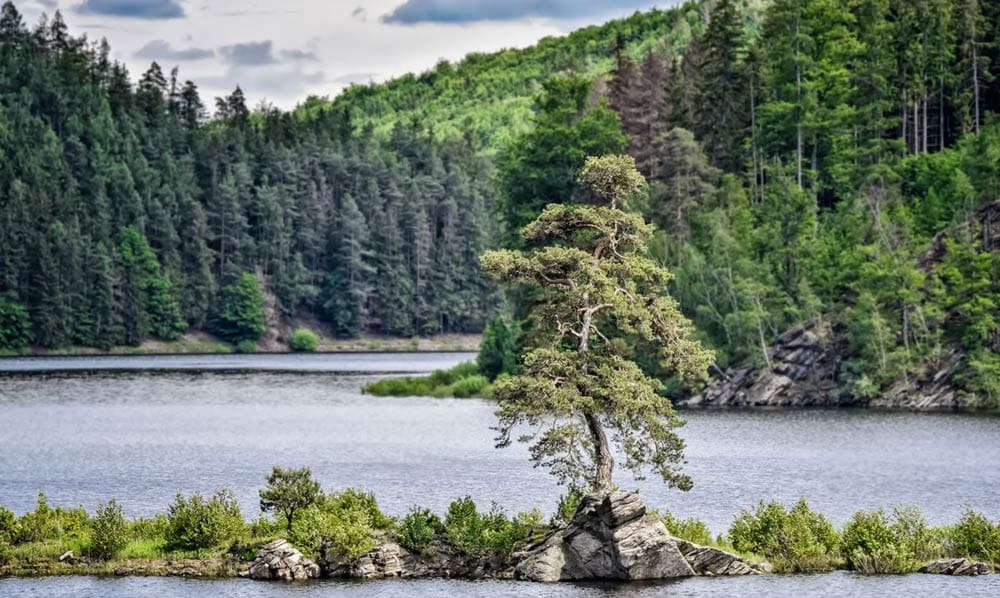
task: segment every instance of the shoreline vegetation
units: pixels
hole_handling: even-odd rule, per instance
[[[122,506],[113,499],[90,514],[83,508],[52,507],[42,492],[35,509],[19,516],[0,506],[0,577],[30,577],[58,575],[235,577],[246,571],[260,548],[278,539],[286,539],[307,557],[353,562],[390,541],[415,554],[443,553],[459,559],[510,564],[522,550],[570,522],[585,494],[572,490],[562,497],[550,518],[538,510],[510,515],[495,505],[484,511],[469,497],[454,500],[443,515],[416,506],[402,517],[389,517],[380,510],[375,495],[354,489],[323,493],[308,469],[290,470],[275,468],[261,494],[261,507],[268,511],[247,522],[232,492],[223,489],[210,496],[178,494],[165,513],[130,520],[124,516]],[[695,519],[679,520],[666,511],[654,511],[674,538],[732,553],[775,574],[797,574],[848,570],[866,574],[911,574],[934,560],[964,558],[988,564],[995,572],[1000,566],[1000,524],[968,508],[954,525],[931,527],[917,507],[899,506],[891,510],[859,511],[839,528],[801,499],[789,507],[778,502],[764,502],[740,512],[726,532],[715,536],[704,523]]]
[[[82,356],[156,355],[230,354],[238,353],[259,354],[309,353],[345,353],[368,352],[378,353],[413,352],[476,352],[479,348],[481,335],[471,334],[450,334],[415,337],[388,337],[372,335],[364,335],[354,339],[338,339],[317,329],[300,327],[285,341],[279,341],[265,346],[255,346],[246,351],[209,334],[198,332],[185,335],[174,341],[148,341],[139,346],[118,346],[105,351],[89,347],[69,347],[58,349],[29,348],[18,350],[0,350],[0,357],[59,357]],[[302,341],[303,331],[315,336],[315,345],[307,338]],[[306,343],[297,345],[296,340]]]

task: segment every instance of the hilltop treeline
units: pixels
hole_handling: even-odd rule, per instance
[[[13,349],[29,343],[49,348],[81,345],[106,348],[150,338],[174,339],[190,327],[212,329],[222,290],[251,272],[276,299],[282,315],[316,317],[329,323],[336,334],[350,337],[366,331],[395,335],[481,330],[494,304],[493,292],[478,274],[477,257],[493,237],[487,214],[492,201],[488,164],[475,156],[463,142],[437,143],[424,134],[399,126],[386,138],[351,134],[351,124],[330,109],[305,120],[265,106],[251,112],[240,89],[216,101],[212,120],[196,86],[153,64],[133,86],[123,65],[111,60],[109,45],[70,36],[60,15],[29,28],[9,1],[0,13],[0,345]]]

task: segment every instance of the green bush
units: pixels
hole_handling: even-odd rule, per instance
[[[988,562],[1000,566],[1000,523],[996,524],[991,523],[985,516],[968,508],[964,513],[958,524],[950,527],[944,533],[948,553],[955,557],[966,557]]]
[[[257,352],[258,348],[258,342],[251,340],[243,340],[236,344],[236,352],[243,354],[252,354]]]
[[[28,311],[21,305],[10,301],[4,297],[0,297],[0,350],[9,350],[16,351],[29,347],[31,340],[31,321]]]
[[[833,526],[823,515],[811,511],[803,498],[789,511],[779,502],[762,503],[752,512],[744,510],[735,520],[730,529],[728,539],[737,551],[762,555],[772,562],[776,570],[791,572],[811,572],[831,570],[837,565],[839,537]]]
[[[384,379],[365,387],[364,392],[377,396],[419,396],[468,398],[474,396],[486,396],[490,394],[491,386],[488,380],[480,374],[475,363],[464,363],[448,370],[439,370],[426,377],[405,377]]]
[[[298,352],[313,352],[317,349],[319,342],[318,336],[310,330],[303,328],[298,328],[293,334],[290,341],[290,345],[293,351]]]
[[[132,520],[129,524],[129,531],[131,539],[141,541],[161,541],[166,542],[166,539],[170,524],[169,519],[164,514],[158,514],[151,518],[140,518]]]
[[[374,531],[392,528],[393,520],[382,513],[373,494],[351,489],[342,492],[325,496],[315,505],[301,511],[291,535],[292,542],[301,548],[314,549],[324,542],[329,542],[336,553],[351,558],[360,556],[375,548]]]
[[[707,525],[703,522],[694,518],[682,520],[678,520],[671,513],[664,511],[659,517],[669,532],[675,537],[697,544],[705,546],[711,546],[714,542],[713,536]]]
[[[94,556],[103,559],[111,559],[121,552],[129,542],[129,526],[124,516],[122,508],[116,501],[112,500],[105,505],[98,505],[95,517],[92,522],[91,543],[91,551]]]
[[[475,502],[469,497],[454,501],[450,505],[444,522],[446,538],[451,545],[461,552],[473,556],[495,555],[508,556],[513,550],[514,546],[530,537],[532,529],[521,521],[508,519],[501,510],[495,507],[485,515],[478,513]]]
[[[7,542],[1,539],[0,540],[0,566],[3,566],[9,563],[13,558],[14,550],[12,546]]]
[[[940,544],[918,510],[911,508],[897,508],[890,519],[883,510],[857,512],[845,526],[842,538],[842,550],[850,568],[868,574],[899,574],[913,572],[925,561],[941,555]]]
[[[170,506],[167,517],[168,521],[166,536],[168,546],[173,549],[190,550],[203,550],[219,547],[231,542],[243,533],[245,524],[237,502],[231,491],[221,490],[207,501],[197,493],[188,498],[178,493],[174,501]]]
[[[451,385],[443,388],[449,389],[447,395],[457,398],[467,398],[484,395],[490,386],[490,382],[485,376],[479,375],[474,375],[469,377],[460,379]]]
[[[0,543],[5,543],[10,544],[14,542],[18,535],[17,522],[17,517],[12,511],[0,506]]]
[[[444,534],[445,528],[439,517],[428,509],[421,509],[414,507],[400,522],[396,534],[400,545],[414,552],[423,552],[437,536]]]

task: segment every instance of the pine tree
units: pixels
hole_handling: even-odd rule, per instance
[[[364,328],[371,271],[367,249],[369,232],[364,217],[349,193],[341,198],[329,238],[330,248],[330,266],[324,292],[324,311],[336,335],[343,338],[356,338]]]

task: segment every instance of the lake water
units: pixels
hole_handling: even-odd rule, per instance
[[[20,513],[33,508],[37,493],[44,490],[53,504],[93,507],[115,497],[132,517],[163,512],[177,491],[209,493],[222,486],[233,489],[248,516],[256,516],[257,492],[271,466],[308,466],[329,490],[351,486],[375,491],[384,511],[398,516],[417,504],[442,512],[453,499],[469,494],[484,507],[494,502],[508,511],[552,510],[561,491],[546,473],[532,468],[522,447],[496,451],[492,443],[493,405],[486,401],[367,397],[359,389],[379,376],[335,373],[341,371],[411,372],[450,366],[466,356],[387,355],[329,356],[323,373],[254,372],[257,356],[224,356],[229,373],[203,371],[74,373],[72,369],[95,370],[94,358],[60,360],[57,374],[0,373],[0,504]],[[685,412],[688,465],[696,488],[687,494],[619,475],[622,488],[640,488],[648,505],[705,520],[716,534],[726,531],[734,515],[764,498],[792,502],[802,495],[839,525],[857,509],[916,504],[935,525],[955,521],[967,505],[1000,520],[1000,419],[989,417],[850,411]],[[310,596],[324,591],[348,595],[469,595],[596,596],[620,592],[620,586],[557,587],[439,582],[317,585],[263,589],[239,581],[191,582],[180,580],[99,580],[71,578],[58,580],[0,581],[0,595],[145,595]],[[628,587],[628,596],[732,594],[802,595],[824,592],[828,595],[972,595],[984,588],[999,596],[997,581],[956,581],[922,576],[874,579],[838,573],[819,577],[770,577],[757,580],[689,580],[678,584]],[[144,358],[172,371],[182,359]],[[287,367],[296,357],[280,356]]]

